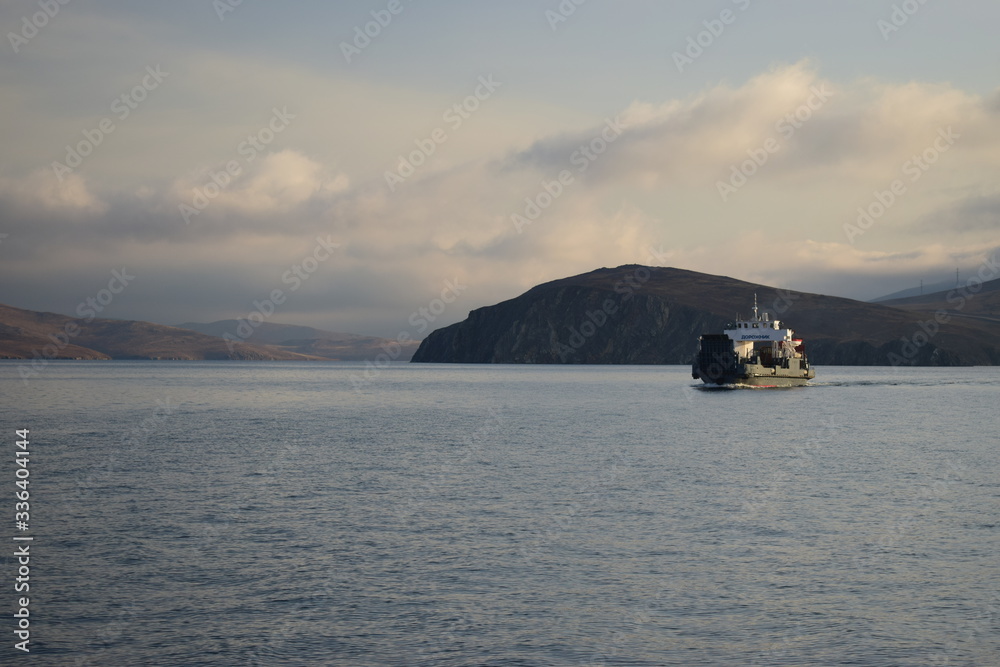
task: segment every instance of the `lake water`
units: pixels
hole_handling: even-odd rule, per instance
[[[1000,665],[1000,369],[819,368],[813,386],[789,389],[704,390],[694,385],[687,367],[598,367],[397,365],[365,375],[365,366],[333,363],[53,362],[26,385],[17,376],[17,362],[0,363],[8,517],[13,518],[15,428],[30,428],[31,528],[24,534],[31,542],[30,657],[14,650],[14,619],[7,615],[0,664],[46,665]],[[2,560],[9,583],[17,567],[10,547]],[[10,611],[18,598],[8,583],[1,604]]]

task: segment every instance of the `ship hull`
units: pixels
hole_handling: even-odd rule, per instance
[[[790,360],[789,368],[767,366],[759,364],[745,363],[721,364],[717,362],[706,364],[694,363],[692,370],[693,379],[701,379],[705,384],[718,386],[729,385],[744,385],[766,387],[781,387],[802,386],[815,377],[815,371],[811,368],[804,368],[795,360]]]
[[[786,387],[805,386],[812,377],[769,375],[733,375],[714,379],[703,377],[699,378],[707,385],[714,386],[729,386],[740,385],[762,387]]]

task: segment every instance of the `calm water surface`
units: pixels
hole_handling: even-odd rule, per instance
[[[687,367],[564,367],[400,365],[365,375],[364,366],[344,364],[201,362],[55,362],[25,385],[12,362],[0,363],[5,478],[13,491],[14,428],[31,430],[31,656],[16,655],[9,615],[0,663],[49,665],[1000,665],[1000,369],[820,368],[813,386],[782,390],[704,390],[693,385]],[[3,575],[12,581],[16,564],[7,549]],[[12,586],[4,586],[4,609],[14,605]]]

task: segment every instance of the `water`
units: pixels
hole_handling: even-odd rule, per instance
[[[43,665],[1000,665],[1000,466],[997,458],[1000,369],[820,368],[814,386],[780,390],[706,390],[695,387],[684,367],[393,366],[365,378],[363,366],[344,364],[201,362],[55,362],[24,385],[11,362],[0,364],[6,478],[13,487],[14,428],[31,430],[31,654],[23,663]],[[16,597],[7,584],[2,605],[12,609]],[[3,635],[11,646],[13,623],[8,615]],[[3,576],[15,576],[9,548]],[[0,663],[21,652],[4,645]]]

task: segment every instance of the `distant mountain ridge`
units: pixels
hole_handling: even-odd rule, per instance
[[[15,359],[169,359],[192,360],[232,359],[253,360],[298,360],[319,358],[270,347],[243,343],[230,343],[219,338],[192,331],[140,321],[75,318],[58,314],[38,312],[0,304],[0,358]]]
[[[267,322],[247,325],[251,327],[252,333],[246,340],[252,339],[259,344],[277,344],[287,340],[324,338],[334,340],[365,339],[370,337],[351,334],[336,333],[302,325],[290,325]],[[178,328],[186,329],[222,338],[225,334],[235,335],[243,322],[233,319],[226,319],[208,323],[190,322],[174,325]]]
[[[890,300],[880,303],[897,308],[919,312],[932,311],[941,311],[952,317],[967,318],[985,321],[1000,321],[1000,278],[983,283],[978,283],[974,280],[962,286],[928,294]]]
[[[517,363],[690,364],[701,333],[720,332],[739,312],[748,315],[756,293],[761,309],[782,320],[804,338],[811,362],[818,365],[1000,365],[1000,323],[954,317],[943,323],[936,322],[933,304],[904,308],[776,288],[724,277],[677,269],[628,265],[598,270],[538,285],[518,297],[470,312],[465,321],[431,332],[414,355],[413,362]]]
[[[176,326],[213,336],[222,337],[226,335],[239,337],[249,326],[251,330],[245,341],[273,346],[288,352],[317,356],[333,360],[353,361],[370,360],[383,353],[386,345],[398,343],[377,337],[328,331],[306,326],[264,322],[253,326],[237,320],[222,320],[209,323],[188,322]],[[398,342],[402,352],[395,358],[408,362],[419,345],[419,341]]]
[[[891,293],[874,299],[869,300],[873,303],[884,303],[888,301],[904,298],[916,297],[941,291],[946,291],[957,286],[951,281],[942,281],[936,283],[915,287],[908,288]]]
[[[243,338],[238,320],[224,320],[207,324],[189,323],[180,327],[165,326],[141,321],[76,318],[58,314],[33,311],[0,304],[0,359],[158,359],[191,360],[373,360],[384,351],[383,346],[395,342],[375,337],[331,332],[304,326],[262,323]],[[399,344],[403,351],[397,358],[408,360],[417,347],[417,342]],[[227,332],[231,339],[222,338]]]

